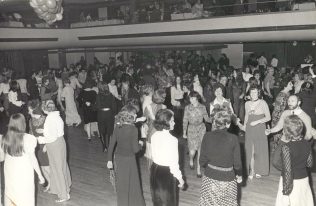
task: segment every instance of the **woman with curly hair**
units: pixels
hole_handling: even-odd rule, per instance
[[[201,194],[199,206],[221,205],[230,206],[237,206],[237,186],[236,179],[239,184],[242,180],[242,168],[240,150],[240,145],[237,136],[227,131],[231,123],[231,111],[220,108],[215,112],[213,127],[213,131],[206,133],[203,139],[201,149],[201,155],[199,161],[201,166],[205,168],[205,172],[202,181]]]
[[[310,185],[309,184],[309,177],[307,169],[311,167],[313,162],[311,146],[311,143],[304,139],[303,131],[304,129],[304,124],[298,116],[294,115],[289,115],[284,121],[283,132],[286,142],[282,147],[281,152],[281,174],[278,193],[275,205],[278,206],[285,206],[289,205],[294,206],[298,206],[302,205],[306,206],[310,206],[314,205],[313,198]]]
[[[116,117],[117,122],[110,143],[108,151],[108,159],[107,166],[109,169],[113,169],[113,160],[114,148],[116,144],[115,160],[116,168],[116,176],[117,180],[116,184],[117,196],[117,205],[132,206],[144,206],[145,202],[142,193],[138,169],[135,154],[139,152],[143,144],[143,143],[138,141],[138,131],[134,124],[136,119],[137,114],[137,110],[132,105],[128,105],[123,107]]]

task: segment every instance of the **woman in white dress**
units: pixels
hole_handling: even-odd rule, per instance
[[[40,170],[35,154],[35,148],[37,144],[36,138],[32,135],[25,133],[26,125],[25,118],[22,114],[18,113],[12,115],[10,119],[8,127],[8,131],[2,139],[1,143],[1,147],[5,154],[4,172],[5,182],[5,205],[8,206],[12,205],[19,206],[35,206],[35,197],[34,174],[34,169],[37,174],[39,179],[40,184],[44,184],[45,180]]]

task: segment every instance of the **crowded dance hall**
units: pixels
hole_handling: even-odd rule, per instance
[[[0,0],[0,206],[230,206],[312,206],[316,205],[316,93],[316,0],[310,0]]]

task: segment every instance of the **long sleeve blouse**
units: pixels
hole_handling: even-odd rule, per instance
[[[235,173],[240,176],[242,175],[242,168],[240,150],[240,145],[238,141],[238,137],[230,133],[225,129],[221,130],[217,130],[210,132],[206,133],[202,141],[201,148],[201,152],[199,161],[201,166],[205,168],[205,176],[214,179],[221,181],[231,181],[235,179]],[[223,171],[228,168],[232,168],[227,171]],[[208,166],[211,164],[212,168]],[[213,169],[215,168],[220,168],[220,169]],[[221,170],[221,167],[225,169]]]
[[[170,169],[171,174],[178,180],[182,180],[182,174],[180,170],[179,163],[178,142],[177,138],[170,134],[171,133],[167,130],[163,130],[161,131],[157,131],[152,135],[151,140],[152,158],[153,162],[159,165],[164,166],[168,166]]]
[[[136,154],[141,148],[141,147],[138,142],[138,132],[137,128],[133,125],[129,124],[122,124],[124,125],[119,125],[115,127],[113,134],[111,138],[108,153],[108,161],[112,161],[115,145],[116,147],[116,154],[123,156],[132,156]]]
[[[59,111],[53,111],[48,114],[45,120],[43,132],[44,137],[39,137],[38,140],[41,144],[51,143],[57,140],[58,138],[63,137],[64,133],[64,123],[60,115]]]

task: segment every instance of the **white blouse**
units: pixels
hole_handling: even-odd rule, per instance
[[[176,179],[181,180],[182,178],[182,174],[180,170],[179,163],[178,142],[177,138],[170,134],[168,130],[163,130],[161,131],[157,131],[153,134],[151,138],[151,142],[152,158],[153,162],[161,166],[168,166],[170,169],[170,171]]]
[[[43,132],[44,137],[39,137],[38,139],[39,143],[43,144],[47,143],[51,143],[57,140],[58,138],[63,136],[64,134],[64,123],[60,115],[59,111],[53,111],[55,112],[50,112],[47,116],[45,120]]]
[[[24,104],[22,103],[24,102],[16,100],[18,99],[18,95],[17,92],[10,91],[8,94],[8,98],[9,102],[10,102],[15,105],[19,107],[20,107]]]
[[[109,90],[112,95],[118,99],[119,99],[118,90],[116,85],[113,85],[109,83],[108,86]]]

